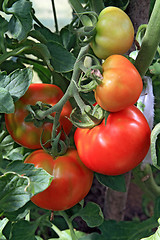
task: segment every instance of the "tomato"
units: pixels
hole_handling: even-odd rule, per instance
[[[141,77],[139,73],[132,63],[125,57],[121,55],[112,55],[105,60],[102,66],[103,72],[103,77],[102,81],[96,88],[95,93],[95,97],[98,104],[104,109],[111,112],[119,111],[123,109],[128,106],[132,105],[136,103],[142,91],[143,87],[143,83]]]
[[[5,114],[5,121],[7,129],[10,134],[15,141],[19,144],[27,148],[33,149],[37,149],[41,148],[40,140],[42,132],[44,130],[42,140],[43,143],[50,139],[53,123],[45,123],[40,127],[36,127],[33,122],[25,122],[24,118],[25,119],[29,113],[25,106],[30,105],[35,105],[37,101],[41,101],[41,102],[49,104],[53,106],[60,100],[63,95],[62,91],[57,85],[48,84],[35,83],[30,85],[25,95],[18,100],[15,105],[15,112],[10,114]],[[72,127],[71,122],[66,118],[69,117],[72,110],[71,104],[67,101],[62,110],[60,117],[60,123],[64,130],[67,135],[70,131]]]
[[[107,7],[103,9],[99,15],[97,24],[96,25],[96,34],[92,42],[91,41],[91,46],[95,54],[95,55],[101,59],[105,59],[109,56],[113,54],[123,54],[127,52],[131,47],[134,39],[134,29],[131,21],[127,14],[122,10],[120,8],[114,7]]]
[[[49,154],[41,149],[42,150],[37,150],[33,152],[26,158],[25,163],[33,163],[36,168],[42,168],[54,177],[49,187],[44,191],[37,194],[31,198],[31,201],[40,207],[45,209],[57,211],[60,210],[65,210],[71,208],[84,198],[88,193],[91,187],[93,179],[93,172],[86,167],[81,161],[78,155],[77,150],[73,149],[69,149],[64,156],[59,156],[55,159]]]
[[[83,129],[77,128],[75,132],[74,138],[78,153],[80,158],[87,167],[92,170],[99,173],[107,175],[118,175],[123,174],[129,171],[134,168],[143,160],[147,153],[149,149],[150,145],[150,134],[151,132],[148,123],[143,114],[136,106],[133,105],[121,111],[109,114],[106,125],[104,120],[98,125],[91,129]]]

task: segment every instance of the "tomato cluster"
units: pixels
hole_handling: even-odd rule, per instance
[[[5,114],[5,119],[7,130],[15,141],[25,147],[32,149],[40,149],[35,151],[34,151],[26,158],[25,163],[32,163],[38,168],[42,168],[52,175],[54,176],[51,185],[44,191],[32,197],[31,201],[40,207],[51,210],[65,210],[75,205],[85,197],[91,188],[93,177],[93,172],[84,165],[79,158],[77,150],[69,149],[65,155],[54,158],[48,153],[41,149],[40,138],[42,138],[42,142],[46,143],[51,137],[52,128],[53,124],[49,122],[45,122],[39,127],[35,126],[33,122],[26,122],[25,119],[28,115],[27,105],[35,105],[38,101],[53,106],[63,97],[63,93],[58,86],[50,84],[39,84],[35,83],[30,85],[25,95],[18,100],[15,104],[15,112],[11,114]],[[68,119],[72,110],[71,104],[67,101],[62,110],[60,117],[60,126],[58,132],[62,126],[64,131],[68,135],[72,127],[72,123]]]
[[[75,132],[74,138],[78,153],[81,159],[86,166],[92,170],[99,173],[109,175],[118,175],[126,173],[137,166],[145,158],[150,146],[150,135],[151,131],[147,121],[141,111],[134,105],[137,101],[143,89],[143,83],[140,74],[131,62],[125,57],[119,54],[122,54],[129,50],[133,42],[134,34],[134,30],[131,22],[129,18],[122,10],[115,7],[107,7],[100,13],[96,27],[97,32],[91,44],[91,46],[96,56],[104,60],[102,67],[103,71],[103,76],[101,81],[94,91],[96,102],[106,111],[110,112],[108,118],[103,120],[100,124],[91,129],[87,129],[77,128]]]

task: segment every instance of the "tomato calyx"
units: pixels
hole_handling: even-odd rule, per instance
[[[50,122],[52,123],[54,119],[55,118],[50,115],[49,115],[44,118],[42,113],[49,109],[49,108],[53,106],[50,105],[39,101],[35,104],[37,105],[27,105],[26,107],[29,113],[25,119],[25,122],[33,122],[36,127],[40,127],[42,126],[44,122]]]
[[[42,142],[42,135],[40,140],[42,148],[49,154],[53,156],[53,158],[57,158],[56,157],[64,155],[66,153],[68,148],[69,148],[70,144],[70,140],[68,136],[67,136],[63,130],[62,128],[59,133],[55,136],[52,136],[50,140],[48,140],[44,145]],[[62,131],[65,136],[65,139],[63,140],[61,140],[61,137]],[[51,147],[45,147],[46,143],[47,144],[49,143]]]
[[[85,11],[87,12],[79,13],[79,14],[81,18],[87,16],[89,20],[87,24],[83,24],[83,27],[79,28],[77,28],[78,37],[79,41],[79,43],[81,46],[85,46],[86,44],[90,43],[95,36],[96,34],[96,26],[98,19],[98,15],[93,11]]]
[[[95,66],[91,68],[83,75],[81,77],[79,80],[78,85],[78,90],[81,92],[87,93],[93,91],[97,86],[97,85],[101,84],[103,78],[102,73],[102,67],[99,65],[95,65]]]
[[[86,105],[83,112],[78,108],[73,109],[70,116],[70,120],[76,127],[81,128],[92,128],[97,125],[100,124],[104,117],[104,110],[98,105],[94,106],[88,105]]]

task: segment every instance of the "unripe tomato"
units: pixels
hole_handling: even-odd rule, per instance
[[[119,111],[131,105],[136,103],[142,91],[143,87],[143,83],[141,77],[139,73],[132,63],[125,57],[121,55],[112,55],[105,60],[102,66],[103,72],[103,78],[101,83],[96,87],[95,92],[95,98],[97,102],[103,109],[108,111],[113,112]]]
[[[15,112],[10,114],[5,114],[5,121],[7,129],[10,134],[15,141],[19,144],[27,148],[33,149],[37,149],[41,148],[40,139],[42,134],[42,141],[44,143],[50,139],[51,137],[52,128],[53,124],[48,122],[43,123],[42,127],[36,127],[33,122],[26,122],[25,119],[29,113],[29,112],[26,108],[27,105],[35,105],[37,101],[40,101],[47,104],[54,105],[62,98],[63,94],[62,90],[56,85],[48,84],[35,83],[30,85],[27,91],[24,96],[19,99],[15,104]],[[63,128],[66,134],[68,135],[72,127],[72,123],[66,118],[70,116],[72,109],[71,105],[69,101],[67,101],[62,110],[60,117],[60,124]]]
[[[77,128],[75,132],[74,138],[78,153],[80,158],[87,167],[94,171],[102,174],[111,175],[118,175],[126,173],[140,164],[145,157],[149,149],[150,145],[150,133],[151,133],[149,125],[142,112],[136,107],[133,105],[121,111],[113,113],[110,113],[107,119],[106,125],[104,120],[98,125],[90,129]]]
[[[46,171],[53,176],[53,180],[48,188],[32,197],[30,200],[38,206],[42,208],[50,210],[55,211],[65,210],[71,208],[84,198],[88,193],[91,187],[93,179],[93,172],[86,167],[81,161],[78,155],[77,150],[73,149],[69,149],[64,156],[59,156],[55,159],[49,154],[41,149],[42,150],[37,150],[33,152],[25,159],[25,163],[30,163],[34,164],[38,168],[42,168]]]
[[[131,47],[134,39],[134,29],[131,21],[127,14],[122,10],[120,8],[114,7],[106,7],[106,8],[102,10],[98,18],[98,21],[96,25],[96,34],[92,42],[91,41],[91,46],[96,56],[102,59],[106,59],[109,56],[113,54],[123,54],[127,52]]]

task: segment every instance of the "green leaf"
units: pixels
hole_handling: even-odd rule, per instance
[[[6,239],[2,232],[4,228],[8,222],[9,220],[7,218],[3,218],[5,219],[0,220],[0,239],[2,240],[6,240]]]
[[[0,50],[3,52],[5,52],[5,48],[4,37],[4,33],[8,31],[8,23],[1,15],[0,17]]]
[[[39,224],[39,221],[31,222],[29,222],[25,220],[20,220],[22,221],[19,221],[13,225],[12,232],[12,238],[11,236],[10,240],[35,240],[35,232]]]
[[[20,41],[21,41],[26,38],[28,34],[32,27],[32,19],[31,15],[32,3],[26,0],[18,0],[20,1],[16,1],[10,8],[6,8],[6,13],[11,14],[13,14],[9,22],[9,29],[13,36]]]
[[[15,211],[24,206],[30,199],[33,195],[38,193],[46,189],[50,184],[52,180],[52,176],[49,174],[44,170],[40,168],[35,168],[33,164],[26,164],[18,160],[19,161],[14,161],[9,164],[6,168],[5,170],[8,171],[8,172],[0,177],[0,209],[4,211],[9,212]]]
[[[160,59],[157,59],[155,63],[152,64],[149,68],[151,74],[158,75],[160,74]]]
[[[7,76],[5,72],[0,72],[0,87],[3,88],[8,91],[10,95],[15,99],[13,100],[17,100],[24,95],[28,88],[31,83],[33,75],[32,69],[30,68],[26,68],[24,69],[18,69],[8,75]]]
[[[111,188],[116,191],[125,192],[126,190],[125,178],[124,175],[112,176],[105,175],[97,173],[95,173],[95,175],[98,181],[102,184]]]
[[[160,238],[160,226],[159,226],[156,232],[154,233],[156,234],[154,234],[149,237],[141,239],[142,240],[159,240]],[[160,218],[158,222],[159,222],[160,225]]]
[[[45,27],[39,27],[38,25],[34,25],[35,30],[41,33],[46,40],[46,44],[48,41],[52,41],[57,42],[61,44],[62,44],[62,42],[60,36],[58,34],[51,32],[51,30]],[[35,37],[36,38],[37,36],[37,38],[41,36],[37,34]],[[36,32],[35,33],[36,35]]]
[[[34,195],[46,189],[50,184],[53,178],[51,175],[41,168],[35,168],[33,164],[28,164],[21,162],[18,159],[17,161],[13,161],[11,164],[10,163],[6,169],[7,172],[11,171],[21,175],[27,176],[29,179],[29,184],[27,187],[27,191],[32,195]]]
[[[96,204],[92,202],[88,202],[87,205],[78,212],[78,216],[79,216],[86,222],[89,227],[96,227],[102,224],[104,220],[103,214],[100,207]]]
[[[8,113],[6,114],[13,113],[14,111],[14,104],[13,99],[7,89],[2,88],[1,86],[0,89],[0,113]]]
[[[26,191],[27,186],[28,188],[28,182],[29,184],[27,177],[24,177],[19,175],[15,173],[6,173],[6,174],[1,176],[0,179],[0,209],[3,211],[14,211],[18,209],[27,203],[30,199],[30,193]]]
[[[73,70],[74,64],[76,59],[72,53],[71,53],[67,50],[60,44],[52,41],[47,43],[47,46],[50,52],[51,56],[51,62],[53,66],[55,71],[63,73],[65,72],[69,72]]]

